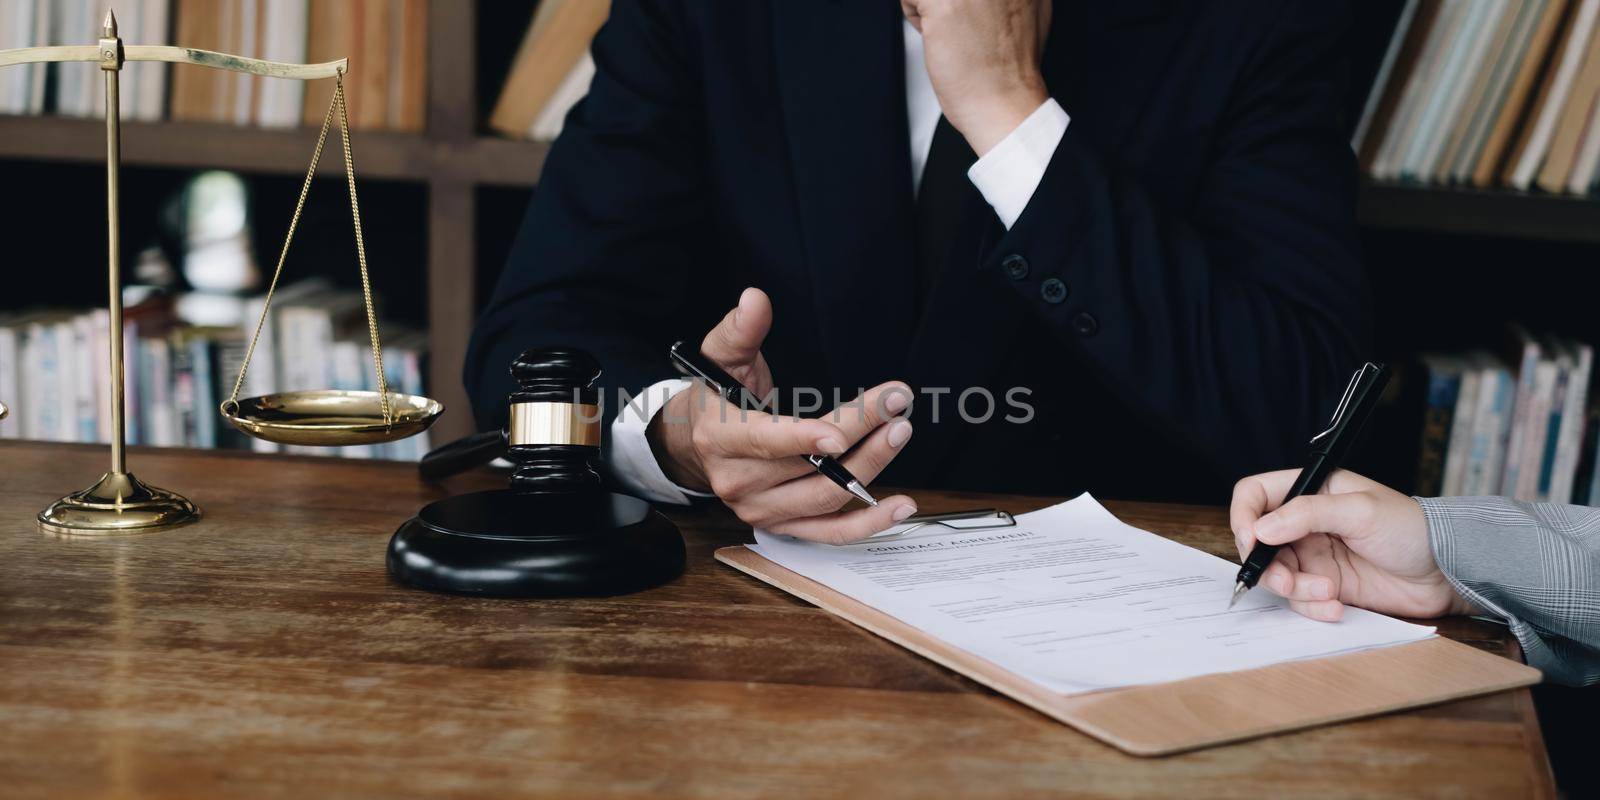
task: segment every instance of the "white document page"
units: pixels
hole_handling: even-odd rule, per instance
[[[1434,629],[1349,607],[1339,623],[1314,622],[1291,611],[1284,600],[1259,587],[1229,610],[1238,565],[1124,524],[1086,493],[1071,501],[1017,517],[1015,527],[954,531],[931,525],[901,537],[878,538],[843,546],[824,545],[756,531],[756,553],[1051,690],[1068,694],[1167,681],[1413,641],[1432,636]]]

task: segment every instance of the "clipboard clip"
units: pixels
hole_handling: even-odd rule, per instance
[[[864,540],[874,542],[904,538],[915,533],[926,533],[939,528],[952,531],[983,530],[1016,526],[1015,518],[1008,512],[993,508],[979,509],[914,516],[909,517],[897,525]]]

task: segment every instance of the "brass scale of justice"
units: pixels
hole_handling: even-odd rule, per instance
[[[98,45],[35,47],[0,51],[0,67],[27,63],[95,62],[104,73],[106,90],[108,270],[110,326],[110,422],[111,468],[93,486],[57,500],[37,516],[39,526],[54,533],[84,535],[154,531],[198,520],[200,509],[178,493],[145,484],[128,471],[125,454],[123,320],[119,255],[119,177],[120,159],[119,73],[125,61],[169,62],[282,79],[302,80],[335,79],[334,97],[324,117],[311,160],[258,321],[229,399],[220,405],[220,413],[237,429],[256,438],[292,445],[347,446],[395,441],[425,431],[444,410],[441,404],[429,398],[390,392],[382,365],[382,351],[373,304],[357,197],[343,79],[348,71],[348,59],[318,64],[287,64],[177,46],[124,46],[117,34],[116,16],[108,11]],[[238,396],[262,329],[335,114],[338,118],[368,328],[379,391],[316,390],[287,392],[243,399]],[[8,411],[0,402],[0,420]]]

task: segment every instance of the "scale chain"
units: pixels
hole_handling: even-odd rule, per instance
[[[370,286],[364,240],[355,184],[353,155],[350,143],[346,98],[341,73],[336,76],[335,101],[339,109],[341,139],[360,270],[365,308],[366,312],[376,375],[379,387],[380,404],[386,428],[392,425],[392,415],[385,373],[382,363],[382,351]]]
[[[260,336],[270,312],[271,303],[294,236],[302,216],[304,205],[320,162],[335,110],[339,112],[341,139],[354,226],[365,308],[379,389],[380,404],[386,428],[392,426],[392,414],[386,377],[384,373],[380,340],[372,298],[355,184],[353,159],[348,128],[348,119],[341,70],[335,74],[335,93],[320,128],[316,144],[276,266],[263,303],[263,308],[229,399],[222,404],[223,414],[238,413],[238,397]]]

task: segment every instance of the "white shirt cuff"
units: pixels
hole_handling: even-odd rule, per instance
[[[976,162],[968,171],[968,177],[991,206],[1006,228],[1010,229],[1023,212],[1042,179],[1055,152],[1070,123],[1070,118],[1053,97],[1049,98],[1015,129]]]
[[[636,494],[650,501],[682,505],[690,502],[689,497],[709,497],[713,495],[690,490],[677,485],[668,478],[657,461],[647,438],[648,424],[673,396],[692,385],[687,379],[668,379],[653,384],[631,400],[611,423],[610,432],[612,446],[609,463],[612,474]]]

